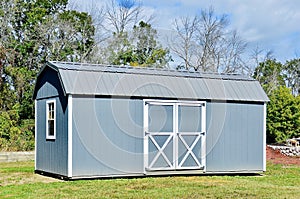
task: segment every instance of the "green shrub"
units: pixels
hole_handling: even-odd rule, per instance
[[[278,143],[282,143],[286,141],[286,139],[296,137],[300,137],[300,96],[296,97],[292,95],[290,89],[283,86],[280,86],[279,88],[273,91],[269,97],[271,102],[268,104],[267,115],[267,142],[272,143],[276,142]]]
[[[19,121],[18,111],[8,111],[4,112],[0,112],[0,151],[26,151],[33,150],[34,148],[34,120],[23,120],[20,125],[18,119]]]

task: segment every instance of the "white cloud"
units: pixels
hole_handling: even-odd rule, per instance
[[[291,31],[299,31],[300,27],[296,25],[300,20],[300,13],[295,8],[300,8],[300,1],[293,1],[299,6],[289,3],[292,2],[288,0],[289,4],[283,3],[288,1],[273,1],[269,0],[261,1],[256,0],[252,1],[246,1],[249,3],[245,3],[242,1],[232,0],[229,12],[231,12],[233,16],[233,25],[250,38],[251,38],[254,32],[259,35],[253,38],[261,38],[266,39],[271,37],[269,36],[281,36]],[[233,5],[235,5],[233,10]],[[247,35],[249,29],[249,34]]]
[[[300,21],[300,0],[281,0],[277,1],[271,0],[250,0],[246,1],[234,0],[212,0],[208,1],[190,0],[177,0],[161,1],[156,0],[152,1],[146,1],[148,6],[153,6],[156,10],[157,17],[160,23],[158,28],[171,29],[171,23],[175,17],[187,15],[195,15],[199,10],[208,8],[211,4],[215,9],[216,13],[221,14],[228,14],[231,21],[231,27],[238,30],[244,39],[250,42],[250,46],[255,46],[257,45],[266,50],[274,50],[275,55],[278,59],[283,61],[289,58],[294,58],[296,53],[300,54],[300,26],[298,25]]]
[[[271,49],[275,50],[275,55],[280,59],[284,60],[295,56],[295,52],[300,53],[300,28],[299,24],[300,20],[300,0],[253,0],[208,0],[204,1],[194,0],[141,0],[147,14],[153,13],[156,17],[154,23],[154,27],[161,31],[165,31],[161,34],[169,34],[165,32],[172,31],[171,30],[174,19],[181,16],[192,16],[199,12],[202,9],[207,9],[211,4],[215,9],[216,13],[221,14],[228,14],[231,21],[231,27],[238,30],[242,37],[249,42],[253,46],[258,45],[266,50]],[[77,1],[81,5],[91,5],[91,2],[102,4],[111,0],[99,1],[101,0],[87,0],[83,1],[77,0],[71,0],[71,2]]]
[[[283,0],[279,1],[267,0],[263,1],[257,0],[250,1],[244,2],[246,1],[230,0],[225,9],[227,9],[229,13],[232,13],[232,26],[239,30],[243,37],[253,44],[258,45],[266,49],[272,49],[275,53],[275,57],[282,61],[295,57],[295,53],[300,43],[300,26],[298,25],[300,20],[300,14],[299,10],[300,6],[300,1],[294,0]]]

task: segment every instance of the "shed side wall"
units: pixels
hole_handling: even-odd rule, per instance
[[[53,70],[49,68],[48,72],[43,74],[37,83],[37,93],[36,104],[37,108],[36,113],[36,164],[36,170],[67,176],[67,145],[68,147],[67,139],[68,141],[67,134],[68,124],[67,120],[68,114],[67,100],[60,85],[59,80],[57,73]],[[51,99],[56,101],[56,140],[46,140],[46,102]]]
[[[207,103],[207,137],[206,144],[207,160],[206,158],[207,164],[206,172],[219,172],[242,171],[263,171],[264,153],[263,135],[264,133],[263,121],[264,113],[264,104],[250,104],[228,103],[213,103]]]
[[[143,101],[135,99],[92,98],[73,96],[73,170],[73,177],[88,176],[102,176],[113,175],[136,174],[142,174],[144,170],[143,165]]]

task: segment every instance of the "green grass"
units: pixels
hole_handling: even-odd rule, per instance
[[[292,166],[276,165],[268,163],[267,172],[261,176],[190,176],[184,177],[180,176],[174,177],[153,177],[130,179],[89,180],[67,181],[62,181],[33,174],[33,162],[21,162],[17,163],[0,163],[0,198],[300,198],[300,166]]]

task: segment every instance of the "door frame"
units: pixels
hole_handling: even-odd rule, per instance
[[[180,135],[178,131],[178,106],[182,105],[183,106],[202,106],[201,117],[201,131],[199,136],[201,140],[201,168],[197,167],[182,167],[177,164],[179,164],[176,158],[178,158],[178,148],[174,147],[173,150],[173,159],[176,160],[175,164],[173,167],[162,169],[163,168],[153,169],[153,168],[149,171],[162,170],[192,170],[190,169],[203,170],[205,173],[206,167],[206,102],[204,101],[170,100],[161,100],[147,99],[143,99],[143,109],[144,113],[143,120],[144,142],[144,174],[146,174],[149,168],[147,168],[149,164],[149,155],[148,157],[149,151],[149,130],[148,132],[149,126],[148,122],[149,112],[148,113],[149,108],[148,105],[173,105],[173,130],[174,134],[172,139],[176,146]]]

